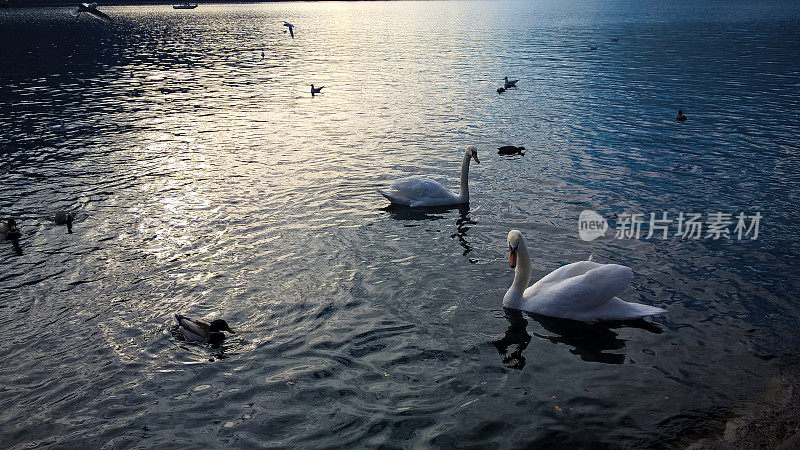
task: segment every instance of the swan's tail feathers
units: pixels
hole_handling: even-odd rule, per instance
[[[630,310],[630,318],[643,318],[649,316],[660,314],[668,312],[664,309],[653,306],[642,304],[636,303],[632,303],[628,302]]]
[[[665,309],[638,303],[627,302],[617,297],[614,297],[597,310],[591,312],[593,321],[614,320],[635,320],[667,312]]]
[[[378,192],[390,201],[391,203],[401,205],[410,206],[411,200],[402,195],[399,191],[394,190],[378,189]]]

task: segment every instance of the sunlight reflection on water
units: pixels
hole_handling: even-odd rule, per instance
[[[539,444],[647,446],[673,442],[696,427],[684,417],[703,417],[736,401],[773,370],[761,357],[796,349],[798,286],[790,262],[797,257],[797,142],[798,7],[735,1],[722,11],[700,2],[657,5],[547,1],[539,2],[308,3],[204,6],[192,11],[174,11],[168,6],[104,7],[117,25],[73,19],[58,8],[0,10],[0,37],[16,44],[0,48],[0,97],[2,213],[21,219],[23,256],[1,251],[0,320],[7,328],[5,370],[0,374],[3,442],[22,446],[53,442],[68,446],[215,442],[233,446],[417,445],[426,446]],[[632,266],[636,276],[623,298],[670,309],[648,326],[586,326],[502,311],[501,299],[512,278],[505,260],[505,236],[511,227],[522,229],[533,249],[533,278],[588,255]],[[578,240],[578,213],[590,208],[610,217],[624,211],[762,211],[768,223],[759,242]],[[468,208],[416,211],[389,209],[375,187],[401,176],[426,174],[456,189],[460,158],[467,144],[479,146],[482,164],[471,169],[471,203]],[[239,329],[219,353],[178,340],[167,331],[172,312],[201,317],[225,317]],[[46,219],[63,207],[79,212],[73,235]],[[494,149],[507,144],[527,146],[524,157],[500,158]],[[521,79],[518,89],[496,94],[504,75]],[[282,33],[281,22],[297,24],[295,40]],[[672,120],[679,107],[691,117],[684,125]],[[321,96],[310,97],[311,84],[327,86]],[[64,118],[64,135],[47,129]]]

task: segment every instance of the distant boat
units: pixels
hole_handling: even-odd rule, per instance
[[[198,4],[182,3],[184,4],[177,5],[173,5],[173,8],[176,9],[193,9],[198,7]]]

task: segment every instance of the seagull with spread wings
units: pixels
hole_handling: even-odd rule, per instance
[[[113,21],[109,16],[102,12],[97,10],[97,3],[81,3],[75,7],[70,10],[70,14],[74,17],[78,17],[82,13],[86,13],[93,17],[104,21],[108,23],[112,23]]]
[[[288,27],[288,31],[290,32],[292,38],[294,39],[294,35],[293,31],[294,25],[288,22],[284,21],[283,25],[286,27]],[[284,32],[286,32],[285,30]]]

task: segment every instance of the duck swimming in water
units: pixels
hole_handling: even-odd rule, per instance
[[[503,87],[501,87],[497,89],[497,93],[499,94],[504,92],[507,90]]]
[[[517,154],[524,155],[523,151],[525,150],[525,146],[518,146],[520,147],[508,145],[506,146],[498,147],[498,154],[505,155],[512,155]]]
[[[66,225],[67,227],[68,233],[72,233],[72,226],[74,218],[73,214],[69,212],[63,211],[59,211],[55,216],[54,220],[56,224],[61,225]]]
[[[6,240],[10,240],[15,242],[21,237],[21,233],[18,228],[14,219],[10,218],[0,222],[0,233],[4,238]]]
[[[311,84],[311,93],[313,97],[316,94],[321,93],[321,91],[324,87],[325,86],[318,87],[320,88],[315,88],[313,84]]]
[[[179,314],[175,314],[174,319],[179,330],[187,340],[207,343],[216,346],[220,345],[225,339],[225,335],[222,331],[226,331],[235,334],[235,331],[231,329],[225,320],[217,319],[209,323],[189,318]]]
[[[682,122],[687,120],[687,116],[682,113],[682,110],[679,110],[676,119],[677,121]]]

